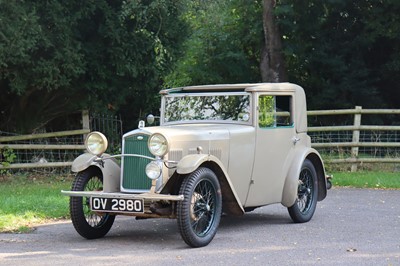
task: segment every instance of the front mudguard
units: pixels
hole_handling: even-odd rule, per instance
[[[205,162],[208,161],[213,160],[212,155],[204,154],[191,154],[193,155],[188,155],[184,157],[178,162],[176,171],[180,174],[188,174],[194,171],[201,165]],[[219,160],[216,158],[215,158],[215,159]]]
[[[223,209],[225,213],[233,215],[242,215],[244,212],[243,206],[231,182],[228,174],[224,166],[220,160],[216,157],[212,155],[206,154],[192,154],[184,157],[178,162],[176,172],[181,175],[189,174],[194,171],[201,166],[207,167],[214,171],[217,176],[221,186],[223,202]]]
[[[103,192],[120,192],[120,177],[121,169],[119,164],[114,158],[110,158],[110,154],[104,154],[100,157],[88,153],[84,153],[76,158],[73,162],[71,169],[71,171],[77,173],[85,170],[91,167],[96,167],[100,169],[103,175]]]

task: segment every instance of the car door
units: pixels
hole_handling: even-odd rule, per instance
[[[286,175],[286,171],[294,154],[295,138],[295,131],[293,113],[293,94],[282,95],[260,94],[257,97],[257,107],[258,119],[256,127],[256,143],[253,170],[247,198],[245,205],[246,207],[259,206],[272,203],[281,202],[282,196],[282,192]]]

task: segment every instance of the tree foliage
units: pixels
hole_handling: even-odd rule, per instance
[[[303,1],[277,0],[274,6],[274,11],[283,42],[283,52],[288,81],[299,84],[306,89],[309,108],[318,109],[341,108],[351,108],[355,105],[378,108],[383,107],[398,108],[400,104],[400,90],[395,90],[399,84],[400,48],[399,21],[396,16],[400,11],[400,2],[395,0],[381,1],[362,0],[358,1],[335,0],[323,1],[307,0]],[[167,85],[173,85],[248,82],[261,81],[259,66],[263,48],[265,44],[262,23],[262,1],[229,0],[203,1],[193,1],[187,14],[192,32],[185,44],[185,55],[178,63],[175,70],[167,79]]]
[[[146,1],[117,1],[113,0],[83,1],[74,0],[68,1],[0,1],[0,87],[1,125],[22,132],[32,132],[59,116],[90,106],[92,110],[102,110],[106,109],[119,110],[130,108],[137,115],[141,109],[146,109],[153,101],[154,92],[160,86],[163,73],[169,69],[170,63],[175,57],[185,30],[184,24],[180,22],[181,1],[150,0]]]
[[[262,3],[258,1],[232,0],[224,0],[210,1],[196,0],[190,1],[185,14],[185,19],[190,26],[191,32],[184,45],[183,52],[184,56],[179,61],[170,75],[166,77],[166,87],[176,86],[202,84],[253,82],[260,81],[259,59],[260,55],[260,46],[263,40],[262,21],[259,16],[252,16],[261,10]]]
[[[60,116],[88,107],[92,110],[119,112],[130,128],[134,127],[133,122],[150,110],[155,110],[158,105],[157,92],[161,86],[173,86],[220,83],[258,82],[262,80],[260,66],[266,41],[263,29],[263,4],[264,0],[176,0],[172,1],[160,0],[35,1],[19,0],[10,1],[0,0],[0,128],[20,132],[32,132]],[[397,88],[400,81],[400,22],[397,15],[400,11],[400,2],[396,0],[365,0],[355,1],[339,0],[317,1],[270,0],[282,39],[284,59],[288,81],[299,84],[306,89],[309,109],[348,108],[353,106],[400,108],[400,92]]]
[[[396,18],[400,10],[400,1],[372,1],[368,0],[354,1],[337,0],[325,1],[298,1],[280,0],[276,12],[284,36],[284,51],[286,55],[285,59],[289,75],[289,80],[300,84],[307,89],[309,104],[313,108],[323,109],[338,108],[351,108],[355,105],[361,105],[365,107],[381,107],[386,106],[395,108],[400,106],[399,101],[387,96],[393,93],[398,94],[394,89],[395,80],[399,81],[398,69],[399,61],[400,36],[398,32],[400,23]]]

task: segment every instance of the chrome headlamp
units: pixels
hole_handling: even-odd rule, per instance
[[[165,155],[168,151],[168,142],[166,138],[166,137],[161,134],[157,133],[155,133],[149,138],[148,143],[148,147],[151,153],[155,156],[161,157]]]
[[[162,170],[160,165],[157,162],[153,161],[146,165],[145,171],[147,176],[147,177],[153,180],[154,180],[160,177],[161,173]]]
[[[89,153],[99,156],[103,154],[106,150],[108,146],[108,142],[107,139],[102,133],[94,131],[88,134],[85,141],[85,147]]]

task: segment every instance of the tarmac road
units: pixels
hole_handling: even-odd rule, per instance
[[[285,208],[278,204],[260,208],[241,217],[223,217],[216,237],[207,247],[195,249],[188,248],[181,238],[175,220],[160,219],[138,220],[127,217],[118,217],[112,229],[105,238],[94,240],[86,240],[78,235],[69,221],[39,226],[32,234],[0,234],[0,265],[175,265],[348,265],[400,265],[400,190],[384,190],[332,188],[324,201],[318,203],[316,212],[310,222],[303,224],[293,224]]]

